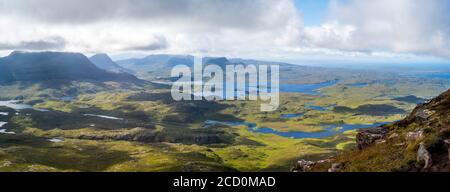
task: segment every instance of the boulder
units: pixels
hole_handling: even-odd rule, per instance
[[[360,129],[356,137],[357,145],[359,150],[361,150],[376,143],[376,142],[380,140],[384,140],[388,132],[389,131],[385,128],[381,127],[374,127],[376,128]]]
[[[448,148],[448,160],[450,164],[450,139],[446,139],[445,141],[444,139],[444,146]]]
[[[430,153],[426,148],[423,142],[421,144],[420,142],[419,148],[417,152],[417,162],[422,163],[424,163],[424,169],[430,168],[432,164],[432,158]]]
[[[430,116],[434,114],[436,112],[431,110],[425,109],[420,109],[422,110],[418,110],[414,115],[414,116],[419,124],[420,123],[421,123],[428,120]]]
[[[305,172],[311,170],[311,168],[317,163],[313,161],[301,160],[299,161],[298,161],[294,168],[293,167],[292,172]]]
[[[341,171],[342,167],[343,169],[343,164],[341,163],[333,163],[330,169],[328,169],[328,172],[337,172]]]
[[[450,163],[450,148],[448,150],[448,157],[449,159],[448,159]]]
[[[424,137],[423,133],[424,132],[420,130],[420,131],[413,132],[409,132],[405,135],[405,139],[409,141],[414,141],[422,139]]]
[[[394,133],[392,134],[387,138],[390,139],[394,139],[399,137],[399,134],[398,133]]]

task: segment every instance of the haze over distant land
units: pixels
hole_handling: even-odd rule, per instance
[[[450,56],[450,18],[448,14],[450,7],[450,1],[431,0],[427,1],[405,0],[398,1],[384,0],[359,1],[355,0],[323,0],[311,2],[307,0],[276,0],[258,1],[244,0],[240,1],[148,0],[127,1],[113,0],[80,1],[76,0],[20,0],[14,1],[0,0],[0,55],[6,56],[13,50],[22,50],[39,51],[45,50],[79,52],[89,55],[100,53],[109,53],[115,60],[155,54],[201,54],[211,56],[226,56],[230,58],[251,58],[305,64],[325,63],[334,61],[344,63],[447,63]]]

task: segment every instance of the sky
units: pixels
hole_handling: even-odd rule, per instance
[[[274,0],[98,0],[0,0],[0,55],[7,55],[14,50],[37,51],[60,51],[81,52],[88,55],[99,53],[108,53],[116,59],[154,54],[187,54],[262,59],[295,63],[346,62],[373,63],[383,62],[414,63],[450,63],[450,1],[444,0]]]

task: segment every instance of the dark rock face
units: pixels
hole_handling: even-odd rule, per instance
[[[374,144],[378,142],[376,141],[380,141],[385,139],[388,132],[387,128],[379,127],[375,127],[377,128],[373,128],[363,129],[359,130],[358,135],[357,133],[356,139],[357,145],[359,150],[362,150],[369,146],[373,145]]]
[[[118,73],[134,73],[130,70],[128,70],[122,67],[116,63],[106,54],[97,54],[93,56],[88,59],[99,68],[110,71]]]

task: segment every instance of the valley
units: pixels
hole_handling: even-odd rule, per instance
[[[275,112],[260,112],[260,103],[253,101],[172,101],[170,93],[170,68],[179,62],[190,63],[190,56],[153,55],[146,58],[118,61],[112,71],[107,71],[108,67],[97,68],[83,56],[70,55],[59,62],[64,63],[68,60],[78,63],[82,61],[94,69],[95,74],[85,76],[55,75],[50,80],[48,76],[39,76],[39,69],[29,78],[22,69],[8,68],[9,75],[0,85],[0,131],[0,165],[0,171],[166,171],[251,171],[289,171],[299,159],[318,160],[329,158],[341,152],[357,148],[355,139],[358,129],[371,127],[398,121],[406,117],[418,104],[436,96],[450,87],[450,78],[413,76],[354,69],[306,67],[280,63],[281,92],[280,107]],[[8,60],[17,59],[14,63],[16,68],[22,64],[29,67],[24,61],[30,57],[51,57],[57,53],[30,55],[16,53],[9,57],[0,59],[0,68],[11,64]],[[263,62],[253,60],[217,58],[213,61],[226,64]],[[78,74],[77,69],[62,71],[71,74]],[[102,60],[113,61],[102,55]],[[136,72],[128,75],[129,70]]]

